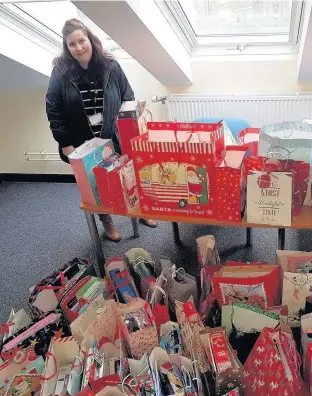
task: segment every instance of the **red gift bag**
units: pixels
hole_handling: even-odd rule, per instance
[[[152,116],[150,112],[145,108],[145,102],[132,101],[128,101],[123,103],[119,112],[116,124],[118,129],[121,144],[122,154],[127,154],[132,159],[131,140],[132,139],[139,136],[142,134],[147,132],[147,123],[146,119],[152,120]]]
[[[143,212],[161,214],[191,215],[195,217],[208,217],[212,218],[217,216],[215,169],[215,164],[224,147],[223,124],[161,123],[148,123],[149,133],[132,140],[134,166],[137,179],[141,208]],[[153,142],[151,138],[158,140]]]
[[[128,213],[128,211],[134,207],[138,201],[138,193],[132,160],[129,161],[127,156],[120,157],[121,165],[110,171],[105,168],[98,166],[93,169],[98,192],[102,206],[111,207],[114,213],[123,214]]]
[[[286,395],[299,396],[307,395],[299,370],[299,358],[295,343],[291,335],[286,333],[280,329],[272,329],[265,327],[261,333],[244,365],[244,376],[245,396],[284,396]]]
[[[220,306],[227,305],[234,301],[255,303],[260,306],[264,307],[278,305],[280,304],[281,297],[280,278],[280,265],[265,264],[245,265],[241,262],[236,265],[225,266],[219,271],[212,276],[212,287]]]
[[[258,154],[259,137],[260,129],[258,128],[246,128],[246,129],[238,133],[237,140],[237,141],[239,145],[243,145],[248,147],[247,157],[252,156],[257,156]]]
[[[246,199],[246,189],[243,182],[242,173],[242,162],[249,148],[245,146],[227,146],[225,149],[225,156],[223,161],[216,167],[216,187],[217,195],[218,219],[233,222],[241,222],[241,214],[244,210]]]
[[[300,213],[306,196],[308,185],[310,173],[310,164],[306,162],[301,161],[297,161],[289,159],[283,160],[270,159],[265,157],[250,157],[244,159],[244,179],[247,180],[247,176],[251,171],[276,172],[287,172],[292,174],[293,182],[293,188],[292,215],[296,216]]]

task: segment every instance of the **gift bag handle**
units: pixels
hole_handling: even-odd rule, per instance
[[[47,381],[51,380],[54,376],[56,376],[58,370],[57,369],[57,363],[56,358],[54,354],[50,352],[47,352],[46,355],[46,368],[47,366],[47,362],[50,357],[53,359],[54,367],[54,373],[51,375],[47,377],[43,376],[41,376],[41,378],[43,381]]]

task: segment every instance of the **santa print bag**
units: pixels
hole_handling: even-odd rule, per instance
[[[237,262],[236,265],[225,266],[219,271],[212,276],[212,287],[220,306],[227,305],[234,301],[254,304],[263,307],[279,305],[281,297],[280,278],[280,266],[271,264],[263,264],[247,265]]]
[[[295,343],[291,335],[286,333],[279,329],[264,328],[261,333],[244,365],[244,374],[245,396],[302,396],[307,394],[300,376],[299,368],[299,357],[297,352]]]

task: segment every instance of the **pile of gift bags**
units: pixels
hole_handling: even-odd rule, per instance
[[[98,278],[90,261],[76,258],[39,282],[31,290],[27,310],[11,311],[8,321],[1,326],[0,364],[0,395],[39,395],[43,396],[92,395],[149,395],[164,396],[178,394],[200,396],[209,395],[232,396],[245,395],[249,396],[302,395],[312,393],[312,330],[312,264],[312,253],[278,251],[276,264],[264,263],[221,262],[214,237],[207,235],[197,239],[197,245],[200,279],[196,279],[166,257],[154,258],[143,248],[132,248],[121,257],[112,257],[105,265],[105,278]]]

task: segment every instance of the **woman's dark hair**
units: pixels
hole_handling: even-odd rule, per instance
[[[53,60],[53,66],[55,66],[60,70],[61,74],[65,74],[66,72],[70,71],[74,74],[79,64],[77,60],[73,58],[67,46],[66,37],[75,31],[80,30],[88,37],[92,46],[92,56],[91,61],[93,67],[100,71],[107,67],[109,62],[114,58],[103,49],[102,44],[98,37],[93,34],[91,30],[87,27],[78,19],[74,18],[66,21],[62,30],[63,42],[63,50],[61,55],[57,57]]]

